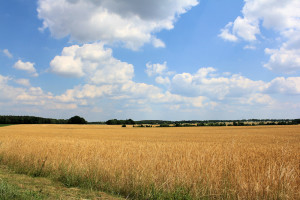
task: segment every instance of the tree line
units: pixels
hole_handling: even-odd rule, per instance
[[[14,116],[8,115],[10,116],[0,116],[0,124],[87,124],[87,122],[84,118],[77,116],[72,117],[69,119],[58,119],[46,118],[31,116]]]
[[[262,119],[228,120],[184,120],[178,121],[156,120],[145,120],[135,121],[131,119],[121,120],[115,119],[111,119],[104,122],[88,122],[83,118],[79,116],[75,116],[68,119],[61,119],[45,118],[33,116],[20,116],[4,115],[0,115],[0,124],[96,124],[119,125],[138,125],[135,127],[141,127],[146,124],[151,125],[159,125],[162,127],[176,126],[176,127],[199,126],[238,126],[261,125],[293,125],[300,124],[300,119]]]
[[[187,120],[177,121],[155,120],[146,120],[134,121],[130,119],[128,120],[122,120],[113,119],[106,121],[105,124],[112,125],[125,125],[123,124],[132,125],[136,125],[133,127],[152,127],[152,125],[158,125],[161,127],[183,127],[204,126],[245,126],[266,125],[295,125],[300,124],[300,119],[259,119],[237,120]],[[150,126],[145,126],[148,125]]]
[[[129,125],[133,125],[137,123],[133,120],[131,119],[122,120],[113,119],[106,121],[106,123],[104,124],[111,125],[122,125],[124,124]]]

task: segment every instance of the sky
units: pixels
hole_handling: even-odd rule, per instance
[[[67,119],[77,114],[89,121],[103,121],[115,118],[140,120],[153,119],[168,120],[251,119],[288,119],[300,118],[300,0],[237,0],[233,1],[215,0],[57,0],[0,0],[0,115],[29,115],[52,118]]]

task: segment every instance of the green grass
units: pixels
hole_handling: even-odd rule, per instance
[[[11,199],[18,200],[34,200],[45,199],[46,197],[42,195],[38,192],[30,190],[23,190],[15,185],[10,184],[6,181],[4,180],[0,180],[0,200],[13,200]]]
[[[50,179],[49,177],[47,178],[36,176],[35,177],[17,173],[6,166],[1,164],[1,159],[0,162],[0,200],[41,200],[39,199],[52,200],[60,199],[67,200],[87,199],[108,200],[122,200],[122,198],[115,196],[109,195],[103,192],[71,186],[67,187],[60,182],[55,181]]]
[[[14,124],[0,124],[0,127],[3,127],[12,125]]]

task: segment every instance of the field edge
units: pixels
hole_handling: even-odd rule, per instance
[[[28,175],[15,172],[7,166],[0,163],[0,200],[11,199],[30,200],[32,199],[36,200],[43,199],[64,199],[68,200],[81,199],[86,199],[109,200],[122,200],[123,198],[115,196],[102,192],[97,191],[93,191],[81,188],[75,187],[66,187],[62,182],[55,181],[50,178],[44,177],[33,177]]]

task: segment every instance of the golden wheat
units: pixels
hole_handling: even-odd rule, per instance
[[[2,163],[10,166],[20,172],[57,178],[70,185],[79,185],[83,183],[94,189],[100,189],[122,194],[135,198],[148,199],[156,199],[155,192],[169,194],[182,193],[193,199],[229,198],[234,199],[297,199],[300,194],[300,126],[266,126],[244,127],[211,127],[169,128],[139,128],[98,125],[16,125],[0,129],[0,158]]]

